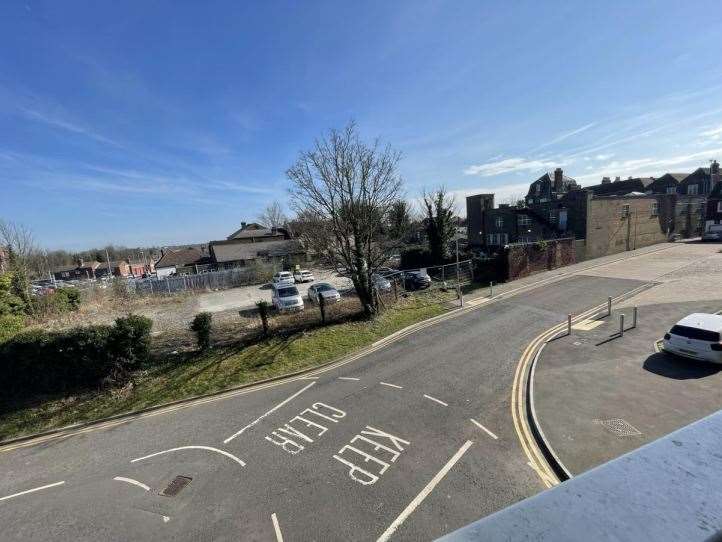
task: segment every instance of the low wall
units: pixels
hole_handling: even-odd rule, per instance
[[[571,238],[554,240],[546,240],[534,243],[516,244],[508,245],[505,249],[507,280],[515,280],[538,272],[545,271],[577,263],[575,240]]]

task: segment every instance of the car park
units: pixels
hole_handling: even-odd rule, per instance
[[[319,283],[313,285],[308,288],[308,298],[311,303],[319,304],[321,296],[326,304],[338,302],[341,296],[337,289],[327,283]]]
[[[292,284],[274,284],[272,290],[272,302],[275,308],[280,312],[299,311],[304,309],[303,300],[296,286]]]
[[[705,231],[702,236],[702,241],[722,241],[722,224],[710,224]]]
[[[272,283],[277,286],[284,285],[293,285],[295,282],[295,280],[292,273],[287,271],[279,271],[274,274],[272,278]]]
[[[315,279],[314,275],[308,270],[298,270],[292,275],[296,283],[300,283],[313,282]]]
[[[722,363],[722,315],[717,314],[693,313],[678,321],[664,336],[662,349],[666,352],[687,358],[715,363]]]

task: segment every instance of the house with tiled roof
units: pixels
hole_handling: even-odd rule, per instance
[[[576,180],[563,174],[562,168],[557,168],[552,172],[546,173],[530,184],[529,192],[526,197],[526,204],[530,205],[549,202],[562,198],[567,193],[580,187]]]
[[[207,251],[203,248],[195,246],[184,248],[162,249],[160,258],[155,263],[155,269],[158,278],[176,274],[186,270],[189,272],[196,272],[198,266],[202,266],[211,263],[211,259]]]

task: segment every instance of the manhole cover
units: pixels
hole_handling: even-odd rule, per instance
[[[614,419],[600,420],[595,420],[595,422],[600,424],[609,432],[619,437],[637,436],[642,434],[640,431],[623,419],[613,418]]]
[[[191,482],[192,478],[185,476],[176,476],[168,485],[164,490],[159,493],[163,496],[173,497],[177,495]]]

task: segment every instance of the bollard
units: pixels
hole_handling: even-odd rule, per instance
[[[460,302],[460,307],[463,307],[464,302],[463,301],[463,292],[461,291],[461,287],[459,283],[457,281],[457,296]]]
[[[490,293],[489,297],[492,298],[493,296],[493,286],[494,282],[492,281],[490,281]]]
[[[611,316],[612,301],[612,297],[608,297],[608,316]]]
[[[633,317],[632,328],[636,328],[637,324],[638,311],[638,307],[635,306],[633,309]]]
[[[620,337],[623,336],[624,332],[624,314],[620,314],[619,317],[619,333]]]
[[[572,332],[572,314],[568,314],[567,327],[567,335],[571,336]]]

